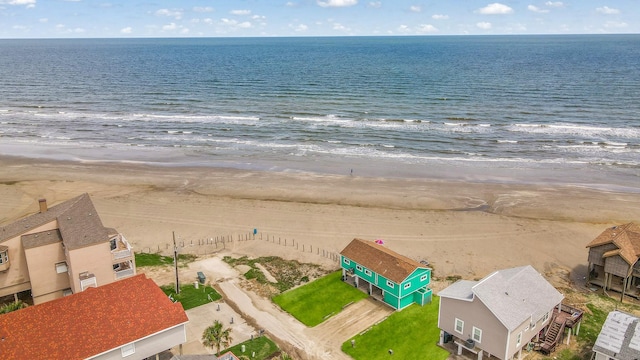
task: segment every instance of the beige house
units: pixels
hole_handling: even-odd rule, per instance
[[[34,305],[82,291],[90,287],[102,286],[136,274],[134,255],[131,247],[123,235],[113,229],[104,227],[88,194],[84,194],[49,208],[45,199],[39,200],[39,212],[28,216],[0,228],[0,296],[15,295],[30,290]]]
[[[615,226],[606,229],[586,246],[589,250],[588,259],[589,272],[588,283],[602,287],[606,290],[612,290],[625,293],[634,296],[638,296],[638,287],[640,283],[640,227],[634,223],[628,223],[623,225]]]
[[[480,360],[484,357],[504,360],[521,359],[522,351],[550,323],[555,309],[560,307],[563,296],[530,265],[497,271],[478,281],[460,280],[439,292],[440,302],[438,326],[441,330],[440,339],[441,346],[445,341],[453,341],[460,355],[464,353]]]
[[[139,360],[146,359],[186,342],[186,325],[189,320],[180,303],[173,303],[153,281],[140,274],[126,279],[26,308],[0,316],[0,359],[29,359],[68,360],[85,359],[108,360],[116,359]]]

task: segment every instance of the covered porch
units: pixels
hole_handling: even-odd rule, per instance
[[[592,265],[588,279],[588,285],[597,286],[607,291],[614,291],[620,293],[625,293],[625,295],[640,299],[640,270],[633,267],[630,276],[619,276],[605,271],[604,266],[596,265]]]
[[[384,302],[384,294],[383,290],[376,286],[372,283],[350,272],[343,270],[343,274],[342,278],[344,282],[355,287],[361,291],[365,292],[375,300],[380,300],[378,301]]]

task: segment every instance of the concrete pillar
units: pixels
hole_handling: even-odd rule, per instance
[[[444,342],[444,331],[442,330],[440,330],[439,339],[439,345],[442,346],[443,346]]]
[[[346,280],[346,269],[343,268],[342,271],[342,278]]]
[[[518,352],[518,359],[521,360],[522,358],[522,348],[520,348]]]
[[[478,353],[478,357],[477,358],[478,360],[482,360],[483,358],[483,352],[481,349]]]
[[[580,327],[581,323],[581,321],[579,321],[577,326],[575,335],[578,336],[579,334]]]
[[[372,292],[372,285],[369,281],[369,293],[371,296]]]
[[[457,355],[462,355],[462,347],[463,346],[459,345],[458,344]]]
[[[568,346],[570,343],[570,341],[572,329],[569,329],[566,343]]]
[[[355,276],[355,283],[356,287],[359,287],[359,281],[358,283],[359,277],[357,276]]]

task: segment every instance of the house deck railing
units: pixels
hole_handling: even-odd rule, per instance
[[[132,269],[124,269],[126,270],[115,271],[115,275],[118,280],[126,277],[133,276],[134,274],[134,270]]]
[[[123,259],[132,256],[132,248],[126,239],[122,234],[118,234],[116,241],[116,249],[112,250],[112,254],[113,260]]]

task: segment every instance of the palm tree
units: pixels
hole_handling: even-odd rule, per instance
[[[231,329],[229,328],[223,329],[223,324],[217,320],[215,320],[212,326],[207,327],[204,331],[202,337],[203,345],[211,348],[216,347],[216,356],[219,356],[220,351],[221,347],[227,347],[231,344],[232,339],[230,335]]]
[[[4,314],[21,309],[27,307],[27,304],[26,304],[20,300],[13,302],[0,306],[0,314]]]

